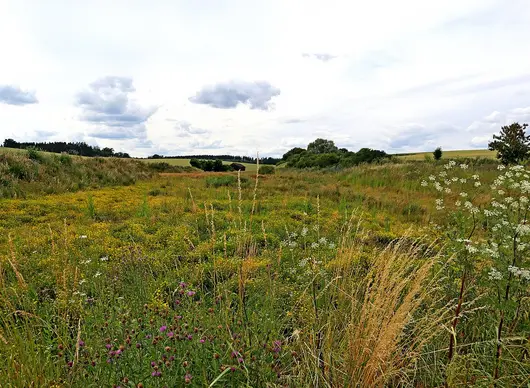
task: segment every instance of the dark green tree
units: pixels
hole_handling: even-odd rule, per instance
[[[497,157],[504,165],[513,164],[517,164],[528,159],[530,155],[530,136],[525,134],[528,124],[523,124],[522,126],[518,123],[514,123],[510,125],[501,127],[501,131],[499,135],[493,135],[493,141],[489,142],[488,147],[489,150],[497,151]]]
[[[434,159],[436,160],[440,160],[442,156],[442,151],[441,147],[438,147],[434,150],[433,155]]]
[[[309,153],[318,154],[334,153],[338,152],[338,148],[335,145],[333,141],[320,138],[319,138],[314,141],[308,145],[307,150]]]

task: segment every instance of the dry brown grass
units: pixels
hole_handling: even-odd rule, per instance
[[[351,313],[345,336],[346,349],[345,370],[350,386],[367,387],[382,387],[391,380],[399,379],[400,371],[406,368],[417,358],[424,344],[435,335],[443,330],[443,324],[449,317],[449,311],[427,311],[425,315],[418,317],[417,309],[431,298],[436,285],[432,275],[432,270],[437,258],[430,250],[418,245],[406,243],[406,240],[400,240],[391,244],[384,250],[375,256],[370,269],[355,291],[363,297],[350,296],[352,300]]]

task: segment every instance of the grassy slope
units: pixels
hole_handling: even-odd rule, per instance
[[[455,150],[453,151],[443,151],[442,159],[459,158],[475,158],[479,157],[483,158],[496,159],[496,152],[487,150]],[[432,152],[423,152],[419,153],[415,153],[404,155],[395,155],[399,158],[405,160],[424,160],[426,156],[432,156]]]

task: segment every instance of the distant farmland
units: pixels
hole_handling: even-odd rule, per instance
[[[481,158],[496,159],[496,152],[487,150],[456,150],[454,151],[443,151],[442,159],[463,158],[475,158],[479,157]],[[433,156],[432,152],[424,152],[420,153],[413,153],[409,154],[395,155],[397,157],[404,160],[424,160],[426,156]]]
[[[173,166],[190,166],[190,159],[168,158],[164,158],[162,159],[138,159],[140,160],[149,163],[157,163],[164,162],[169,164]],[[256,171],[256,165],[252,163],[245,163],[235,162],[241,164],[245,166],[246,167],[246,171]],[[233,161],[223,161],[223,164],[229,164],[234,163]]]

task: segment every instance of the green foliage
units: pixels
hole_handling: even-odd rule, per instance
[[[293,148],[287,152],[282,156],[282,160],[286,161],[292,157],[292,156],[304,153],[306,150],[302,148],[298,147],[295,147]]]
[[[328,154],[337,153],[338,149],[335,145],[333,141],[319,138],[314,141],[308,144],[307,148],[307,152],[311,153],[312,154]]]
[[[440,160],[442,157],[442,151],[441,147],[437,147],[433,152],[433,156],[435,160]]]
[[[222,160],[218,159],[214,160],[207,160],[191,159],[189,164],[193,167],[200,169],[204,171],[220,172],[227,171],[232,171],[232,166],[223,164]]]
[[[275,173],[275,167],[270,165],[261,165],[259,168],[259,174],[262,175],[270,175]]]
[[[27,148],[27,154],[29,159],[35,161],[39,162],[43,161],[43,158],[38,149],[34,147],[31,147]]]
[[[530,135],[526,135],[526,129],[529,124],[523,124],[522,126],[518,123],[514,123],[508,126],[503,126],[499,135],[494,135],[492,140],[488,145],[489,150],[497,151],[497,157],[504,165],[513,164],[517,164],[527,160],[530,155]]]
[[[308,149],[294,148],[284,155],[288,167],[303,168],[323,168],[342,167],[342,168],[355,166],[364,163],[372,163],[389,157],[384,151],[375,150],[367,148],[363,148],[356,152],[349,152],[346,148],[339,149],[335,146],[333,141],[322,139],[318,139],[308,145]]]

